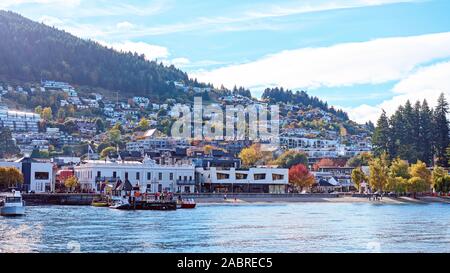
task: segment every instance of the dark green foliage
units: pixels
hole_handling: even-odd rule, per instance
[[[377,126],[374,132],[372,141],[374,152],[376,156],[380,156],[383,152],[387,152],[392,153],[391,149],[390,149],[389,145],[391,142],[389,138],[391,134],[389,125],[389,121],[386,115],[386,112],[383,110],[381,117],[379,118],[377,122]]]
[[[81,39],[63,31],[32,21],[12,12],[0,11],[0,74],[0,78],[25,82],[38,82],[42,79],[54,80],[68,82],[73,84],[104,88],[110,90],[118,90],[122,93],[157,97],[171,95],[178,92],[173,85],[168,85],[165,81],[183,81],[187,83],[191,83],[186,73],[171,66],[167,67],[154,61],[148,61],[141,55],[130,53],[122,53],[105,47],[93,41]]]
[[[316,97],[309,96],[305,91],[298,91],[294,92],[290,90],[284,90],[282,87],[280,88],[277,87],[272,89],[268,88],[263,92],[262,98],[267,100],[272,103],[282,102],[287,103],[291,103],[299,105],[302,105],[306,107],[310,106],[314,108],[319,108],[334,115],[343,120],[349,120],[347,113],[346,113],[341,110],[337,110],[332,107],[329,107],[327,103],[322,101]]]
[[[449,126],[447,118],[448,109],[448,105],[443,94],[439,98],[438,105],[434,112],[430,109],[426,100],[422,104],[416,101],[414,108],[408,100],[404,106],[400,106],[396,112],[388,119],[384,110],[378,121],[373,137],[373,141],[374,151],[376,155],[380,155],[384,152],[388,153],[391,159],[398,157],[413,163],[419,160],[426,163],[430,167],[433,163],[433,158],[436,157],[438,166],[446,167],[448,164],[448,158],[446,150],[450,143],[449,136]]]
[[[448,160],[446,150],[449,146],[450,142],[449,135],[449,123],[447,119],[447,115],[449,110],[449,106],[443,93],[438,99],[438,103],[435,109],[433,118],[434,128],[434,135],[435,153],[437,162],[436,162],[439,166],[446,167],[448,166]]]
[[[16,145],[12,138],[12,135],[10,129],[6,127],[2,127],[1,129],[0,127],[0,158],[7,158],[13,156],[14,156],[20,153],[20,150]]]

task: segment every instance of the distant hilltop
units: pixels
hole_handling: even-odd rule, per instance
[[[64,31],[35,22],[13,12],[0,11],[0,59],[2,63],[0,67],[0,80],[9,81],[16,80],[24,82],[38,82],[42,79],[48,79],[80,85],[95,87],[99,87],[110,90],[117,90],[122,93],[147,96],[164,94],[168,92],[173,94],[180,91],[172,84],[166,82],[179,82],[192,83],[187,74],[173,66],[166,66],[155,61],[147,61],[143,55],[116,51],[89,40],[80,39]]]

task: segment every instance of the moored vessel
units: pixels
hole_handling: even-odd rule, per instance
[[[13,191],[12,195],[8,195],[3,202],[3,204],[0,209],[0,215],[5,216],[20,216],[25,214],[25,203],[22,198],[20,191]]]
[[[177,203],[177,208],[184,209],[194,209],[196,207],[196,203],[194,199],[179,199]]]

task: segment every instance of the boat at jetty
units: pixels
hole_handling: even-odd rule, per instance
[[[196,207],[196,203],[194,199],[186,199],[184,200],[178,200],[177,204],[177,208],[182,209],[194,209]]]
[[[20,191],[13,191],[11,196],[6,196],[6,197],[4,201],[2,201],[2,204],[0,208],[0,215],[5,216],[20,216],[25,214],[25,203],[22,198]]]
[[[113,205],[109,207],[113,209],[124,210],[177,210],[177,202],[169,200],[137,200],[133,198],[129,198],[132,200],[122,199],[114,201]]]

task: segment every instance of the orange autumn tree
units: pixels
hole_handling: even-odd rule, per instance
[[[317,162],[313,165],[313,170],[317,171],[318,170],[322,167],[340,167],[345,165],[345,162],[341,162],[341,161],[337,159],[323,158]]]
[[[300,187],[300,191],[303,191],[304,188],[307,188],[313,186],[315,182],[315,179],[313,175],[304,164],[297,164],[289,169],[289,182],[294,185],[298,187]]]

